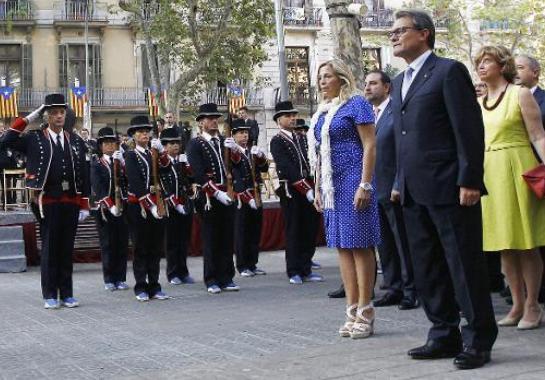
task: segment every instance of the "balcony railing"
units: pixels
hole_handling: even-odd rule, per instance
[[[289,7],[283,9],[283,24],[287,26],[322,26],[322,19],[324,8],[305,8]]]
[[[294,106],[315,108],[317,101],[317,94],[315,88],[311,87],[309,88],[301,88],[294,92],[290,90],[289,99],[294,105]],[[276,88],[274,96],[275,96],[275,103],[278,103],[280,100],[280,88]]]
[[[489,20],[481,20],[480,23],[480,30],[483,31],[507,31],[512,29],[512,27],[509,22],[508,20],[499,20],[495,21]]]
[[[9,0],[0,2],[0,21],[28,21],[32,20],[32,11],[30,1],[25,1]]]
[[[98,88],[90,90],[89,94],[92,107],[117,108],[124,108],[147,107],[146,90],[138,88]],[[68,100],[68,88],[34,88],[30,89],[22,89],[18,91],[18,107],[32,108],[37,107],[42,104],[46,95],[50,93],[63,93]]]
[[[390,9],[382,9],[384,10],[373,11],[368,13],[364,16],[360,17],[361,26],[365,29],[388,29],[392,27],[395,20],[394,15],[396,10]],[[449,26],[450,16],[434,16],[434,23],[436,28],[446,28]]]
[[[105,3],[94,2],[93,0],[67,0],[63,1],[57,2],[54,7],[55,12],[54,17],[56,21],[67,21],[71,22],[76,21],[85,21],[87,15],[88,21],[108,21],[108,13],[107,4]]]
[[[227,106],[228,102],[228,95],[226,87],[217,87],[203,94],[202,101],[206,103],[215,103],[219,106]],[[247,107],[248,106],[252,106],[256,107],[263,106],[264,102],[263,92],[261,90],[249,89],[245,89],[244,94]]]

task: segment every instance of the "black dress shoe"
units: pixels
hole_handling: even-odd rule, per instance
[[[416,297],[412,297],[406,296],[407,297],[403,297],[403,298],[399,304],[398,308],[401,310],[409,310],[417,308],[421,305]]]
[[[338,289],[331,291],[328,293],[328,297],[333,298],[345,298],[346,296],[345,291],[343,285],[340,285],[342,286]]]
[[[413,359],[422,360],[431,359],[435,359],[450,358],[457,357],[462,350],[461,344],[446,345],[435,341],[428,341],[425,345],[418,347],[412,349],[408,351],[408,355]]]
[[[388,292],[390,293],[387,293],[381,298],[373,302],[374,306],[377,307],[383,307],[388,306],[397,305],[401,302],[402,296],[394,293]]]
[[[456,356],[453,362],[455,366],[459,369],[473,369],[478,368],[483,366],[490,361],[490,351],[480,351],[473,348],[469,348],[465,347],[463,352]]]

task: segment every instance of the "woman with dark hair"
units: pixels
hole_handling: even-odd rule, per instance
[[[371,302],[371,298],[374,285],[376,264],[374,247],[380,243],[380,235],[378,206],[374,188],[375,144],[374,117],[372,107],[356,90],[354,77],[349,67],[341,61],[334,59],[319,65],[317,82],[320,92],[321,103],[311,122],[311,129],[307,135],[309,139],[309,156],[311,163],[316,169],[315,208],[324,215],[327,245],[337,249],[339,256],[340,270],[347,298],[346,321],[339,331],[342,337],[365,338],[373,334],[375,313]]]
[[[537,301],[544,266],[537,248],[545,245],[545,203],[537,199],[523,180],[522,174],[538,165],[532,146],[541,160],[545,159],[545,137],[539,108],[530,90],[513,84],[516,73],[514,59],[508,49],[502,46],[485,46],[478,52],[475,62],[480,79],[487,85],[487,94],[479,99],[482,110],[485,127],[485,145],[484,180],[488,195],[482,198],[483,232],[483,251],[501,251],[502,268],[512,293],[513,305],[507,316],[497,323],[501,326],[517,326],[520,331],[539,327],[544,312]]]

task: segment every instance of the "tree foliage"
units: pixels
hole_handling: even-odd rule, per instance
[[[129,13],[131,20],[145,38],[148,51],[154,52],[158,63],[157,68],[150,65],[152,80],[154,87],[167,90],[169,95],[169,104],[191,103],[211,83],[228,83],[236,79],[243,83],[255,80],[255,68],[268,58],[264,49],[273,32],[273,8],[271,0],[124,0],[119,6]],[[168,77],[170,72],[176,73],[173,81]]]

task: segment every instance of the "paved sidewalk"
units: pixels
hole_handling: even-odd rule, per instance
[[[236,279],[243,289],[239,292],[208,296],[202,284],[175,286],[167,284],[162,270],[161,279],[165,291],[174,298],[168,301],[136,302],[132,290],[111,293],[103,290],[101,268],[96,264],[82,264],[75,267],[75,294],[83,303],[78,309],[44,310],[40,295],[40,278],[38,268],[31,268],[28,273],[0,275],[0,379],[200,379],[499,379],[545,379],[545,327],[535,331],[519,332],[512,328],[501,328],[491,364],[481,369],[467,372],[455,370],[450,360],[414,361],[406,356],[406,350],[424,342],[428,325],[422,310],[400,311],[394,307],[377,309],[376,335],[368,339],[356,341],[338,337],[337,330],[343,320],[344,300],[327,299],[326,293],[340,284],[335,253],[321,248],[316,257],[325,268],[321,271],[328,281],[319,284],[289,285],[285,276],[283,253],[263,253],[259,264],[269,272],[266,276]],[[202,279],[202,262],[200,258],[189,258],[190,271],[198,279]],[[498,316],[507,312],[507,305],[495,295],[494,300]],[[131,269],[128,283],[134,284]]]

